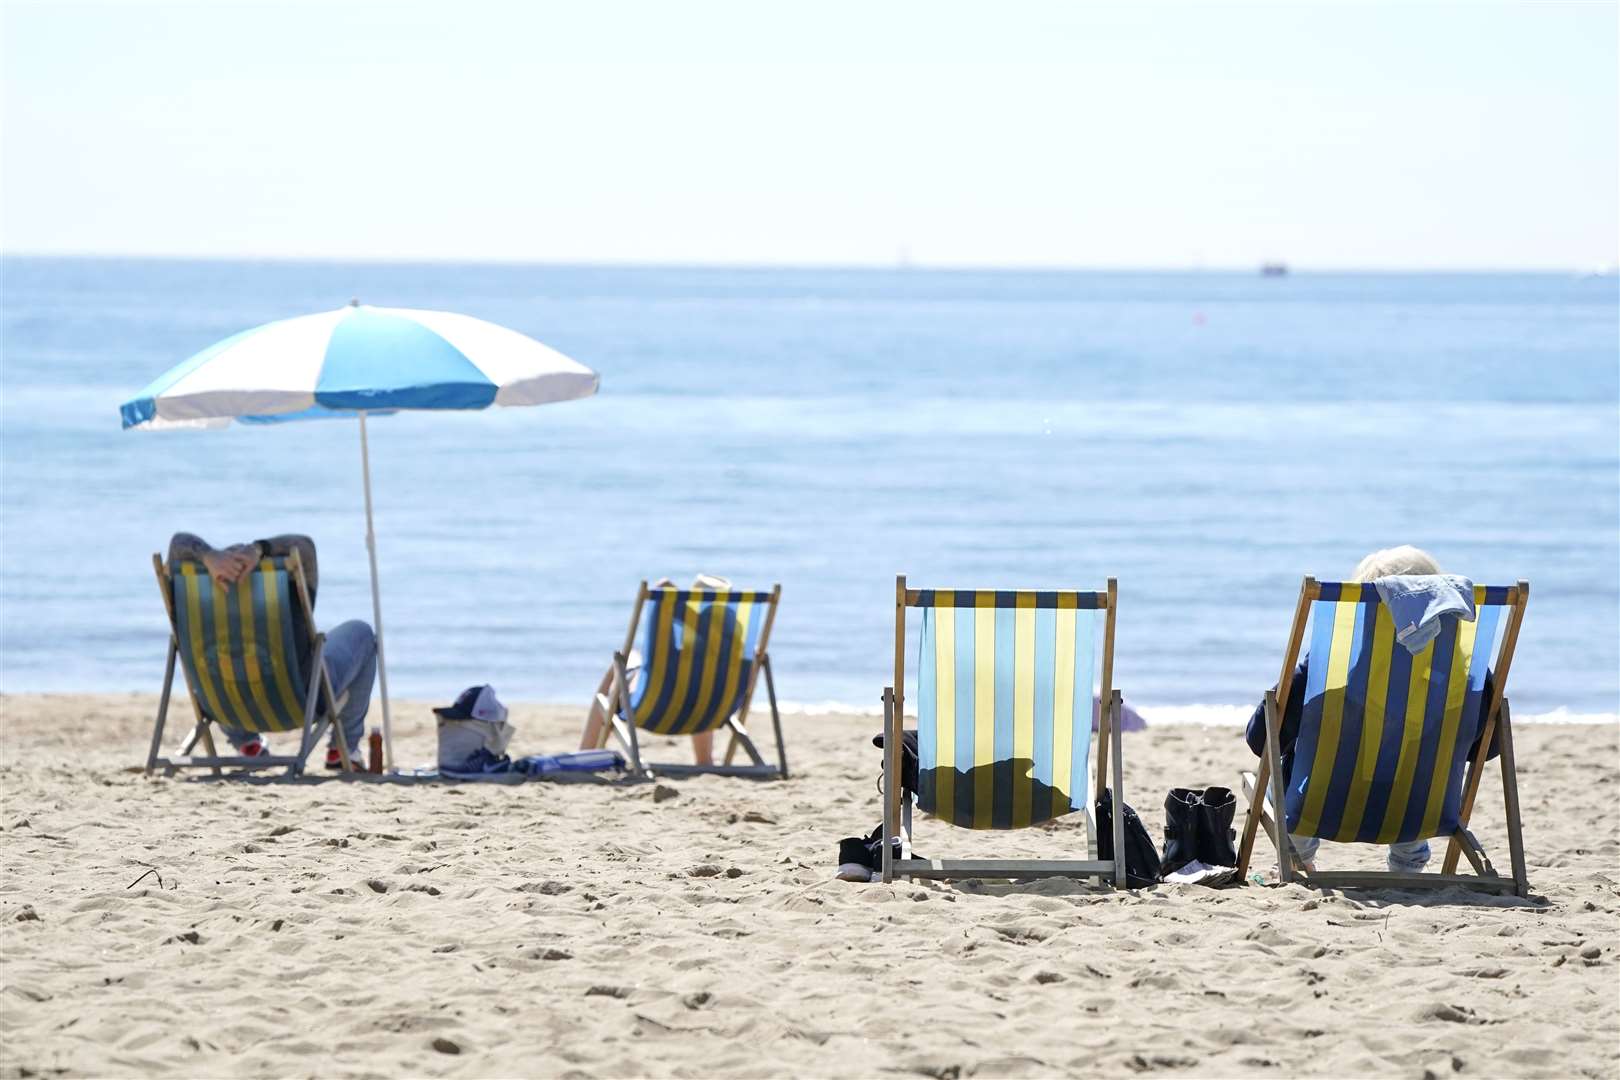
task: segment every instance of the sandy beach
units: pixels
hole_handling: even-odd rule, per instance
[[[330,781],[272,784],[145,778],[140,768],[155,700],[147,695],[0,697],[0,958],[0,1075],[429,1075],[433,1076],[1098,1075],[1614,1076],[1620,1069],[1620,824],[1620,733],[1611,727],[1537,725],[1517,731],[1532,901],[1445,893],[1317,894],[1299,886],[1221,890],[1169,885],[1125,894],[1062,880],[1033,884],[849,884],[832,879],[838,838],[870,830],[878,814],[872,717],[789,716],[792,780],[773,784],[711,778],[644,783],[406,786]],[[1127,796],[1157,836],[1171,785],[1229,783],[1251,761],[1236,730],[1172,726],[1126,736]],[[1006,835],[957,833],[924,821],[916,843],[924,854],[1067,856],[1084,842],[1072,822]],[[515,705],[516,751],[567,749],[576,731],[576,708]],[[399,761],[427,762],[434,752],[427,705],[396,707]],[[1475,830],[1501,866],[1507,859],[1495,774],[1483,786]],[[1328,846],[1324,864],[1374,867],[1378,851]]]

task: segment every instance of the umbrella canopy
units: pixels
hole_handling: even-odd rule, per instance
[[[124,427],[219,427],[232,421],[267,422],[405,409],[480,409],[493,405],[534,405],[586,397],[597,391],[597,373],[523,334],[470,316],[446,312],[354,305],[336,310],[278,321],[244,331],[211,346],[162,375],[120,408]]]
[[[404,410],[474,410],[496,405],[536,405],[591,396],[600,383],[596,372],[521,333],[467,316],[448,312],[363,306],[356,302],[338,310],[277,321],[236,334],[200,352],[156,379],[120,409],[124,427],[145,429],[222,427],[234,420],[257,424],[347,415],[359,420],[366,522],[386,757],[392,766],[391,730],[366,431],[366,415]]]

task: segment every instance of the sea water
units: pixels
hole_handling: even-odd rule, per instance
[[[5,691],[158,689],[167,631],[149,557],[179,528],[221,543],[303,530],[320,545],[320,622],[371,617],[357,424],[344,420],[194,432],[121,431],[117,407],[160,373],[222,337],[265,321],[362,302],[461,311],[529,333],[601,372],[597,397],[554,406],[375,418],[368,429],[390,687],[395,696],[447,701],[468,684],[491,682],[507,700],[586,701],[626,630],[637,581],[711,572],[747,586],[784,588],[770,647],[781,698],[874,709],[892,668],[895,575],[921,587],[1098,587],[1119,578],[1116,682],[1151,720],[1236,720],[1278,676],[1301,576],[1344,577],[1368,550],[1408,541],[1431,550],[1447,569],[1487,583],[1533,583],[1510,686],[1517,714],[1614,717],[1620,692],[1620,297],[1615,279],[1553,274],[1294,274],[648,268],[4,259],[0,683]]]

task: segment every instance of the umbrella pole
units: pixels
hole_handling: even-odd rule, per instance
[[[358,410],[361,445],[366,519],[366,543],[370,566],[375,636],[377,654],[379,686],[381,695],[383,719],[384,768],[392,771],[394,764],[391,742],[391,720],[384,654],[384,639],[373,519],[366,420],[366,410]]]

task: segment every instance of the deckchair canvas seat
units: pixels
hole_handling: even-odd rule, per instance
[[[1288,881],[1295,872],[1290,834],[1346,843],[1395,843],[1447,837],[1449,846],[1442,874],[1386,875],[1404,886],[1459,884],[1499,891],[1527,892],[1505,686],[1529,585],[1474,587],[1475,619],[1445,618],[1440,635],[1415,656],[1396,640],[1392,616],[1372,583],[1320,582],[1306,578],[1278,689],[1266,695],[1267,749],[1253,788],[1239,864],[1246,869],[1258,823],[1265,820],[1279,849],[1280,878]],[[1492,735],[1499,741],[1514,878],[1498,877],[1467,825]],[[1281,713],[1302,644],[1307,648],[1307,682],[1292,767],[1287,778],[1279,778]],[[1315,884],[1377,884],[1378,873],[1299,872]],[[1268,779],[1270,803],[1285,807],[1280,827],[1261,806]],[[1459,855],[1466,855],[1477,876],[1460,878],[1452,874]],[[1488,672],[1494,670],[1492,699],[1484,700]],[[1468,757],[1476,734],[1482,735],[1476,757]],[[1476,719],[1483,716],[1484,732],[1476,731]]]
[[[636,774],[684,775],[706,773],[764,778],[786,778],[786,758],[767,645],[780,593],[779,585],[768,591],[652,588],[641,582],[624,648],[614,655],[614,679],[605,703],[609,729],[620,741]],[[666,736],[685,736],[725,729],[731,736],[723,765],[709,766],[644,761],[637,731]],[[744,727],[759,676],[764,675],[777,746],[777,764],[765,763]],[[629,653],[644,620],[640,668],[630,670]],[[745,766],[730,763],[739,747],[751,761]]]
[[[286,766],[289,776],[301,773],[308,755],[345,700],[334,695],[323,664],[325,637],[316,630],[301,563],[296,553],[283,557],[268,557],[231,587],[218,588],[202,565],[188,561],[169,569],[158,554],[152,560],[170,619],[171,633],[164,683],[146,770],[162,767],[170,774],[181,768],[206,767],[218,774],[224,766],[252,769]],[[219,755],[214,748],[212,724],[259,733],[300,732],[299,750],[294,755]],[[161,744],[177,660],[188,686],[196,724],[177,757],[161,757]],[[199,741],[208,749],[205,755],[190,754]],[[339,747],[346,768],[351,768],[346,747]]]
[[[1011,830],[1037,825],[1078,812],[1087,816],[1089,858],[1081,860],[916,859],[910,856],[912,800],[901,797],[895,754],[885,754],[885,835],[902,837],[901,858],[885,847],[884,877],[983,877],[1094,876],[1124,884],[1123,860],[1098,860],[1090,768],[1093,674],[1097,666],[1097,623],[1102,621],[1101,712],[1097,742],[1097,787],[1102,788],[1111,745],[1114,791],[1122,796],[1122,751],[1116,733],[1122,700],[1112,685],[1113,632],[1117,590],[1111,578],[1106,592],[1018,590],[910,590],[902,576],[897,582],[896,687],[903,687],[906,609],[920,609],[917,709],[918,781],[914,808],[947,824],[973,830]],[[903,697],[893,686],[885,691],[885,747],[899,746]],[[1123,851],[1123,817],[1115,815],[1114,851]]]

